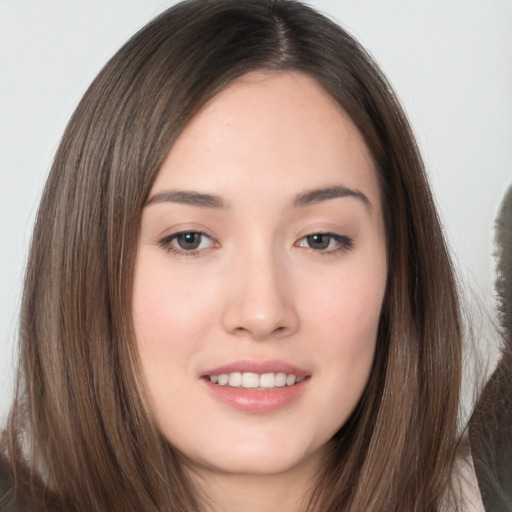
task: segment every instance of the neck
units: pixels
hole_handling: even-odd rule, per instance
[[[321,454],[316,454],[301,462],[296,466],[283,472],[268,474],[243,474],[222,472],[211,468],[194,468],[190,475],[200,486],[206,497],[206,505],[205,510],[209,512],[238,512],[242,510],[246,512],[306,512],[308,504],[316,482],[323,458]]]

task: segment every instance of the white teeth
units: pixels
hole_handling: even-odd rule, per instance
[[[282,387],[286,385],[286,381],[287,375],[284,373],[277,373],[275,377],[275,386],[278,387]]]
[[[228,385],[231,387],[239,387],[242,383],[242,374],[239,372],[235,372],[230,374],[229,375],[229,380]]]
[[[266,388],[271,388],[275,386],[275,375],[272,373],[268,373],[266,374],[262,374],[260,377],[260,386]]]
[[[296,384],[295,383],[297,379],[295,375],[291,374],[288,374],[286,378],[286,385],[290,386],[294,384]]]
[[[209,380],[213,383],[223,386],[227,386],[239,388],[254,389],[271,389],[277,387],[292,386],[301,382],[305,377],[298,377],[293,374],[288,374],[281,372],[260,374],[249,372],[233,372],[229,374],[210,375]]]
[[[247,372],[242,374],[241,382],[241,386],[244,388],[258,388],[259,386],[259,381],[260,379],[258,374],[254,373],[249,373]]]

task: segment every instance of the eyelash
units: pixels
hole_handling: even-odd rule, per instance
[[[346,236],[327,232],[316,232],[305,236],[296,242],[294,246],[307,248],[310,250],[322,255],[330,255],[341,252],[349,251],[354,248],[354,240]],[[333,240],[336,245],[333,249],[327,247],[323,249],[314,248],[309,246],[301,245],[301,242],[305,241],[311,243],[312,237],[325,237],[329,238],[328,244],[329,246]]]
[[[165,237],[159,241],[159,245],[165,250],[170,253],[174,254],[178,256],[189,257],[195,257],[199,256],[200,252],[206,248],[202,248],[198,247],[190,250],[174,246],[173,242],[177,241],[180,236],[184,237],[188,235],[197,235],[201,237],[201,241],[199,243],[199,247],[204,239],[208,239],[215,245],[216,243],[210,236],[205,233],[201,231],[181,231]]]
[[[165,237],[159,241],[159,245],[168,252],[178,256],[189,257],[198,257],[201,251],[212,247],[201,248],[200,245],[204,239],[210,240],[214,245],[218,243],[205,233],[201,231],[181,231]],[[316,253],[324,255],[331,255],[340,252],[349,251],[354,248],[354,240],[346,236],[323,232],[317,232],[305,236],[298,240],[294,245],[298,247],[306,248]],[[200,237],[201,238],[197,247],[188,250],[182,247],[177,247],[173,244],[181,237],[191,236],[191,235]],[[301,245],[303,241],[311,245],[313,237],[328,237],[327,247],[320,249],[305,245]],[[328,247],[333,240],[337,245],[333,249]]]

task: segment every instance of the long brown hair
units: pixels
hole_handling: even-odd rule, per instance
[[[68,125],[51,170],[38,213],[27,270],[21,317],[19,382],[4,441],[13,470],[17,499],[32,510],[119,511],[201,510],[201,497],[183,472],[184,459],[158,431],[148,411],[135,347],[131,317],[132,278],[141,212],[154,179],[167,153],[187,123],[217,92],[243,74],[256,69],[295,70],[311,75],[337,100],[359,129],[372,155],[379,179],[386,227],[389,273],[372,374],[360,405],[332,441],[332,451],[310,500],[311,511],[439,511],[448,483],[457,441],[457,416],[461,370],[461,334],[457,293],[444,239],[418,150],[407,120],[388,82],[365,50],[338,25],[301,3],[283,0],[192,0],[172,7],[140,31],[109,61],[86,93]]]

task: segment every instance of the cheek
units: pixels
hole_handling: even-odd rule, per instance
[[[346,340],[352,340],[357,345],[365,339],[373,340],[377,331],[386,283],[386,268],[382,267],[370,272],[366,268],[332,275],[329,280],[322,284],[309,287],[308,300],[310,309],[318,320],[318,324],[340,338]]]
[[[311,288],[308,298],[310,337],[315,340],[317,358],[321,358],[320,366],[329,376],[337,390],[345,395],[350,394],[356,395],[361,394],[366,384],[373,362],[381,309],[386,283],[386,272],[385,265],[376,265],[374,272],[363,268],[334,275],[321,286]]]
[[[197,283],[192,277],[183,272],[170,272],[168,263],[159,255],[155,255],[149,250],[141,248],[134,278],[134,287],[132,313],[139,357],[146,388],[152,405],[152,414],[161,429],[169,439],[180,439],[180,422],[176,422],[177,411],[188,411],[193,420],[185,425],[193,432],[192,426],[201,420],[201,407],[194,411],[195,417],[190,411],[190,403],[199,403],[199,397],[194,394],[194,359],[200,351],[205,339],[211,337],[212,320],[215,315],[216,293],[211,283]]]
[[[133,303],[133,318],[136,338],[140,356],[146,375],[159,370],[162,375],[169,375],[166,379],[171,378],[169,368],[182,367],[198,349],[205,337],[214,316],[215,299],[216,293],[212,286],[208,286],[204,283],[200,286],[193,286],[189,275],[178,272],[170,273],[166,271],[167,266],[150,257],[145,257],[143,253],[135,272]]]

